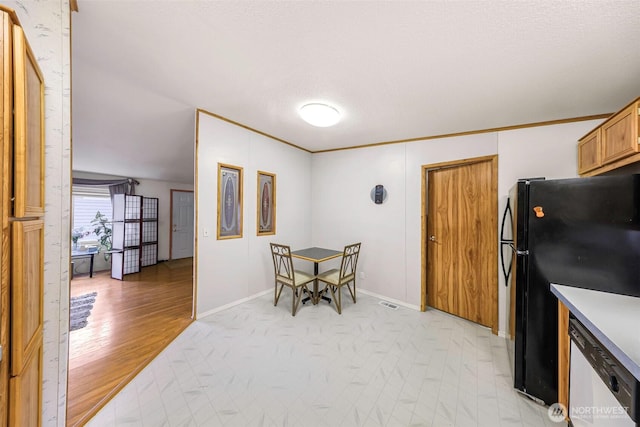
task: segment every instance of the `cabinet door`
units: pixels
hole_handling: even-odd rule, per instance
[[[27,361],[42,346],[43,312],[43,270],[44,220],[33,220],[31,221],[16,221],[12,223],[12,268],[11,275],[12,279],[11,306],[11,376],[21,375]]]
[[[578,173],[582,174],[602,166],[601,153],[601,130],[598,128],[580,140],[578,146]]]
[[[618,113],[602,125],[602,139],[603,155],[602,162],[605,164],[620,159],[638,152],[638,132],[639,120],[638,107],[640,103],[636,102]]]
[[[18,218],[43,216],[44,211],[44,81],[40,69],[20,27],[14,25],[14,140],[14,194],[15,198],[14,211],[14,216]]]
[[[10,200],[13,194],[12,165],[13,148],[12,139],[13,118],[11,113],[12,109],[13,95],[11,90],[12,80],[11,46],[12,32],[12,24],[8,14],[0,11],[0,79],[3,83],[0,87],[0,118],[3,128],[0,138],[0,169],[2,173],[2,178],[0,182],[0,344],[3,348],[3,355],[0,361],[0,426],[6,426],[8,422],[9,368],[10,355],[9,338],[9,314],[10,306],[9,301],[10,241],[9,216],[11,215]]]
[[[41,403],[42,399],[41,382],[42,384],[42,341],[40,338],[40,345],[26,361],[24,369],[20,376],[11,377],[9,386],[11,395],[9,405],[9,426],[23,426],[36,427],[42,425],[41,419],[42,407]]]

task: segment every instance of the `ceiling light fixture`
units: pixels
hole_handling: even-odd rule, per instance
[[[340,118],[340,113],[336,108],[326,104],[320,103],[311,103],[304,105],[300,108],[299,113],[306,122],[317,127],[327,127],[332,126],[339,122]]]

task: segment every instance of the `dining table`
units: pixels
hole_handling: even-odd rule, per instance
[[[343,251],[317,247],[310,247],[304,249],[296,250],[291,252],[292,257],[309,261],[314,262],[314,276],[318,276],[319,263],[339,257],[343,255]],[[316,278],[313,285],[312,296],[303,299],[303,304],[310,299],[314,305],[318,303],[321,298],[331,303],[331,298],[318,294],[318,282]]]

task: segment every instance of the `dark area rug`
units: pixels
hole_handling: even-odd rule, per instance
[[[93,292],[91,293],[82,295],[75,297],[71,297],[70,304],[70,323],[69,330],[72,331],[84,328],[88,323],[88,319],[96,299],[97,292]]]

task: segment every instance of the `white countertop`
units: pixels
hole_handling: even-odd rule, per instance
[[[551,292],[568,307],[571,313],[594,334],[597,339],[618,359],[620,363],[632,373],[640,381],[640,298],[555,284],[551,284]]]

